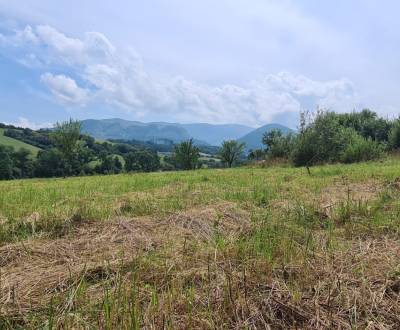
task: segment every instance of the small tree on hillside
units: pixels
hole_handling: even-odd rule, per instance
[[[174,159],[178,167],[182,169],[187,170],[195,169],[197,165],[200,154],[200,150],[194,144],[193,139],[182,142],[174,147]]]
[[[59,123],[56,123],[54,132],[52,133],[51,137],[55,145],[59,149],[67,163],[67,174],[70,174],[73,166],[73,161],[77,150],[79,145],[78,145],[81,135],[81,123],[72,119],[68,121]]]
[[[243,153],[245,145],[245,143],[240,143],[234,140],[227,140],[229,141],[224,141],[222,145],[221,150],[219,153],[223,163],[226,164],[227,167],[231,168],[240,158]]]

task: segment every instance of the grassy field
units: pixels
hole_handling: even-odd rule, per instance
[[[16,149],[19,149],[24,148],[28,150],[35,156],[37,155],[37,154],[40,149],[36,147],[18,140],[5,136],[4,135],[4,129],[0,127],[0,145],[12,146]]]
[[[245,168],[56,179],[28,180],[0,182],[0,285],[0,328],[93,329],[213,329],[217,328],[246,329],[311,329],[399,329],[400,322],[400,158],[390,158],[385,161],[352,165],[331,165],[312,168],[309,176],[306,170],[287,167]]]

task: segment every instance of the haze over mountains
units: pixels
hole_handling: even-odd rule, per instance
[[[199,144],[219,146],[225,140],[238,140],[241,142],[245,142],[248,149],[262,147],[262,135],[267,131],[274,128],[278,128],[285,132],[289,132],[290,128],[277,124],[269,124],[256,129],[248,126],[235,124],[228,124],[216,125],[205,123],[184,124],[159,122],[144,123],[136,121],[131,121],[120,119],[107,119],[99,120],[89,119],[82,121],[82,129],[84,133],[91,135],[98,139],[119,139],[145,141],[155,141],[170,140],[174,142],[180,142],[192,138]]]

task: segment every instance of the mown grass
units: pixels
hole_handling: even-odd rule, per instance
[[[398,158],[389,158],[384,161],[349,165],[331,165],[312,168],[310,177],[306,170],[287,167],[255,168],[138,174],[76,178],[0,182],[1,243],[5,248],[13,242],[33,242],[67,235],[65,223],[72,227],[86,221],[103,223],[118,218],[149,217],[161,223],[182,211],[212,207],[219,203],[232,203],[248,214],[251,228],[234,235],[220,229],[221,218],[232,215],[218,215],[210,222],[213,234],[205,240],[194,239],[198,227],[183,235],[177,228],[165,233],[165,240],[154,248],[128,260],[122,258],[118,266],[100,262],[96,267],[71,276],[70,284],[64,291],[56,293],[49,303],[24,313],[0,316],[0,328],[96,328],[111,329],[166,328],[277,328],[364,328],[368,326],[395,328],[399,325],[399,297],[394,285],[400,280],[400,243],[400,194],[396,179],[400,176],[400,163]],[[376,185],[376,192],[368,193]],[[327,199],[332,205],[325,207]],[[195,217],[195,212],[188,219]]]
[[[78,214],[87,219],[106,220],[114,216],[120,203],[125,202],[132,203],[127,215],[160,215],[193,206],[211,203],[219,200],[236,201],[241,203],[254,202],[259,206],[266,205],[268,200],[284,198],[304,199],[318,193],[337,179],[342,179],[349,183],[375,179],[382,181],[392,181],[400,174],[400,162],[396,159],[391,159],[384,162],[368,163],[349,165],[331,165],[313,168],[311,177],[302,169],[276,167],[264,169],[256,168],[241,168],[221,170],[201,170],[189,172],[176,172],[101,176],[66,178],[17,180],[0,182],[0,215],[11,224],[22,220],[35,212],[39,213],[41,219],[51,221],[64,220]]]
[[[4,135],[4,129],[0,127],[0,145],[10,146],[15,148],[17,150],[23,148],[27,149],[31,152],[33,156],[36,156],[38,152],[40,149],[36,147],[18,140],[5,136]]]

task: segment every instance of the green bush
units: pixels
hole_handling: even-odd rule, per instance
[[[359,135],[354,132],[351,142],[347,145],[342,154],[340,160],[345,163],[351,163],[372,160],[378,159],[383,156],[384,150],[384,146],[381,144],[375,141],[370,138],[366,139]]]
[[[389,144],[391,149],[400,149],[400,119],[396,121],[395,121],[389,133]]]
[[[319,112],[313,120],[302,128],[303,129],[296,139],[291,157],[292,161],[295,166],[309,166],[322,163],[343,162],[348,163],[372,160],[381,157],[385,149],[384,145],[371,137],[365,138],[352,127],[343,125],[340,120],[341,116],[331,112]],[[399,139],[400,137],[400,125],[399,127]]]
[[[343,127],[339,122],[338,118],[335,113],[329,112],[319,112],[311,123],[309,123],[297,137],[296,139],[291,157],[295,166],[309,166],[321,163],[326,163],[339,161],[341,155],[346,147],[350,142],[353,134],[355,131],[351,128]]]

